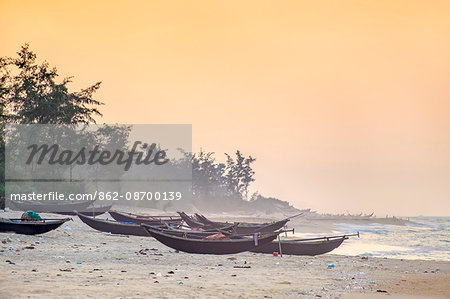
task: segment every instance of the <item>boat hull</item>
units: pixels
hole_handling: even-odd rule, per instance
[[[276,231],[282,228],[286,225],[290,218],[287,218],[282,220],[270,223],[239,223],[235,230],[235,234],[250,234],[259,232],[262,233],[268,233]],[[188,215],[183,212],[178,212],[180,216],[187,225],[194,228],[199,228],[212,230],[213,229],[220,229],[226,226],[230,226],[232,223],[224,222],[215,222],[208,219],[202,215],[196,214],[196,219]]]
[[[268,244],[259,247],[252,250],[252,252],[259,253],[274,254],[272,253],[276,252],[280,253],[280,243],[281,245],[281,253],[288,255],[295,255],[314,256],[324,254],[330,252],[340,246],[347,237],[339,237],[341,238],[325,239],[318,241],[291,241],[293,242],[286,241],[282,241],[279,243],[278,241],[274,241]]]
[[[167,219],[158,219],[157,217],[153,218],[147,217],[140,217],[129,215],[116,211],[110,210],[109,213],[113,219],[114,219],[119,222],[132,222],[136,224],[137,224],[159,225],[165,223],[175,225],[179,225],[181,222],[181,218],[177,217],[167,217]]]
[[[262,226],[256,225],[248,226],[242,225],[238,225],[235,232],[238,234],[243,234],[258,233],[256,232],[263,233],[270,233],[278,230],[282,228],[286,225],[289,220],[285,219],[287,220],[282,220],[272,223],[261,225]]]
[[[141,226],[136,224],[128,223],[123,223],[109,220],[97,219],[84,215],[80,213],[76,212],[77,216],[79,217],[82,222],[94,229],[103,232],[114,234],[128,235],[139,236],[143,236],[147,237],[149,236]]]
[[[184,238],[171,235],[151,229],[147,227],[143,228],[153,237],[165,245],[173,249],[189,253],[200,254],[212,254],[216,255],[233,254],[252,250],[257,247],[254,240],[250,238],[234,240],[219,240],[197,239]],[[272,234],[260,237],[258,241],[259,246],[269,243],[277,237],[278,233],[272,233]]]
[[[56,229],[64,223],[70,220],[69,218],[65,219],[56,220],[40,221],[25,221],[5,219],[0,219],[0,232],[13,232],[18,234],[33,235],[46,233]]]

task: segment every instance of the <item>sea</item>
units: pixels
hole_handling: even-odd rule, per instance
[[[382,224],[375,223],[371,224],[339,223],[334,224],[332,235],[351,234],[359,231],[360,237],[352,237],[347,240],[338,248],[331,252],[333,254],[357,256],[365,256],[387,258],[425,260],[450,261],[450,217],[408,217],[412,223],[407,224],[403,226],[398,225]],[[305,234],[301,237],[314,237],[323,236],[323,234]]]

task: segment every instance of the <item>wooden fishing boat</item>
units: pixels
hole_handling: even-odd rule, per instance
[[[101,215],[107,212],[111,209],[112,205],[107,205],[109,206],[92,207],[94,206],[88,207],[88,209],[79,212],[79,213],[87,216],[93,216],[93,217]],[[56,214],[65,215],[74,216],[77,214],[73,211],[68,211],[66,212],[56,212]]]
[[[290,219],[285,219],[271,223],[266,223],[262,225],[251,225],[239,223],[239,224],[236,228],[235,232],[238,234],[243,234],[258,233],[256,232],[263,233],[268,233],[276,231],[281,229],[286,226],[286,225],[289,220]]]
[[[188,215],[184,212],[177,212],[180,216],[183,221],[189,226],[193,228],[201,228],[212,229],[216,228],[216,225],[212,225],[210,224],[208,225],[199,221]]]
[[[337,236],[305,239],[289,240],[274,241],[270,243],[256,248],[251,250],[252,252],[259,253],[273,254],[275,252],[282,254],[291,255],[295,255],[314,256],[324,254],[330,252],[335,249],[339,247],[343,242],[351,236],[359,236],[359,232],[358,234]]]
[[[75,214],[79,217],[82,222],[94,229],[99,231],[114,234],[129,235],[140,236],[144,236],[148,237],[149,236],[141,226],[137,224],[130,222],[120,222],[104,219],[99,219],[91,217],[85,215],[75,211]]]
[[[51,213],[70,212],[75,210],[80,211],[84,211],[88,209],[88,207],[92,205],[95,201],[84,201],[68,202],[64,201],[55,203],[51,202],[27,201],[13,201],[8,201],[8,206],[11,202],[11,209],[15,210],[24,211],[32,210],[32,211],[40,213]]]
[[[209,239],[194,237],[190,237],[188,238],[171,235],[151,228],[147,226],[142,227],[153,237],[165,245],[173,249],[189,253],[204,254],[214,254],[218,255],[229,254],[233,254],[252,250],[260,246],[271,242],[278,236],[279,232],[274,232],[264,235],[260,234],[256,234],[253,238],[249,237],[241,237],[222,239]]]
[[[131,213],[121,212],[111,209],[109,213],[116,221],[123,222],[132,222],[136,224],[161,225],[165,223],[175,225],[180,225],[182,221],[181,217],[171,216],[149,216],[139,215]]]
[[[285,219],[270,223],[242,223],[234,222],[239,224],[238,225],[235,230],[235,234],[248,234],[260,232],[263,233],[267,233],[276,231],[282,228],[286,225],[289,220],[295,217],[302,215],[300,214],[294,216],[286,218]],[[195,218],[188,215],[183,212],[178,212],[180,216],[187,225],[194,228],[200,228],[209,230],[218,229],[225,227],[230,225],[232,223],[226,222],[217,222],[209,220],[205,216],[197,214]]]
[[[189,228],[172,227],[168,225],[164,227],[163,226],[157,227],[142,223],[141,226],[150,228],[151,229],[171,235],[176,236],[188,238],[195,238],[200,239],[216,234],[220,233],[227,236],[237,236],[234,232],[235,227],[237,224],[218,230],[197,230]]]
[[[69,218],[61,219],[46,219],[29,221],[25,220],[17,219],[10,219],[0,218],[0,232],[12,232],[20,234],[31,235],[42,234],[54,230],[60,226],[64,223],[72,219]]]

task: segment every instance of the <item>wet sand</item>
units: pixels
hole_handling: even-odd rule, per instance
[[[57,230],[40,236],[27,236],[14,234],[0,233],[0,237],[5,243],[0,244],[0,298],[195,298],[394,298],[450,298],[450,262],[422,261],[353,257],[328,254],[316,257],[292,256],[275,257],[271,255],[247,253],[221,256],[178,253],[149,237],[121,236],[100,233],[90,228],[74,217],[74,222],[68,222]],[[3,218],[11,213],[0,213]]]

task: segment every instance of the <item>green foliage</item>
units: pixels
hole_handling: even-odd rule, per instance
[[[257,160],[250,156],[247,158],[241,154],[241,153],[238,149],[236,152],[236,161],[230,155],[226,154],[227,158],[227,163],[226,168],[227,172],[226,177],[227,181],[227,185],[229,189],[233,194],[240,195],[243,199],[248,200],[248,188],[250,183],[254,181],[253,177],[255,173],[253,169],[251,168],[251,164]]]
[[[93,95],[100,87],[101,81],[89,87],[76,92],[70,92],[68,88],[71,78],[65,78],[60,82],[55,82],[58,75],[56,68],[51,68],[46,61],[39,65],[36,61],[36,54],[29,49],[29,45],[25,44],[18,53],[18,57],[0,57],[0,178],[0,206],[4,207],[4,156],[5,152],[4,143],[4,129],[6,123],[14,123],[29,124],[33,123],[54,124],[66,124],[95,123],[94,117],[102,115],[97,108],[102,102],[93,99]]]
[[[3,107],[9,114],[5,115],[9,121],[20,123],[36,123],[69,124],[88,123],[95,122],[94,115],[102,116],[96,107],[103,104],[103,103],[93,99],[93,94],[100,88],[101,81],[87,88],[77,92],[69,92],[67,85],[71,82],[71,78],[65,78],[59,83],[55,81],[58,76],[56,68],[51,68],[46,61],[39,65],[36,62],[36,55],[29,49],[29,45],[25,44],[18,53],[18,58],[10,58],[6,57],[0,58],[1,79],[0,80],[1,85],[0,89],[1,101]]]
[[[214,157],[214,153],[201,151],[191,156],[192,164],[192,175],[193,195],[195,204],[200,208],[207,208],[213,205],[217,208],[221,205],[228,205],[239,206],[248,196],[248,188],[250,183],[254,181],[253,177],[255,173],[251,167],[255,159],[250,156],[248,157],[243,156],[238,150],[235,158],[228,154],[226,163],[217,163]]]

